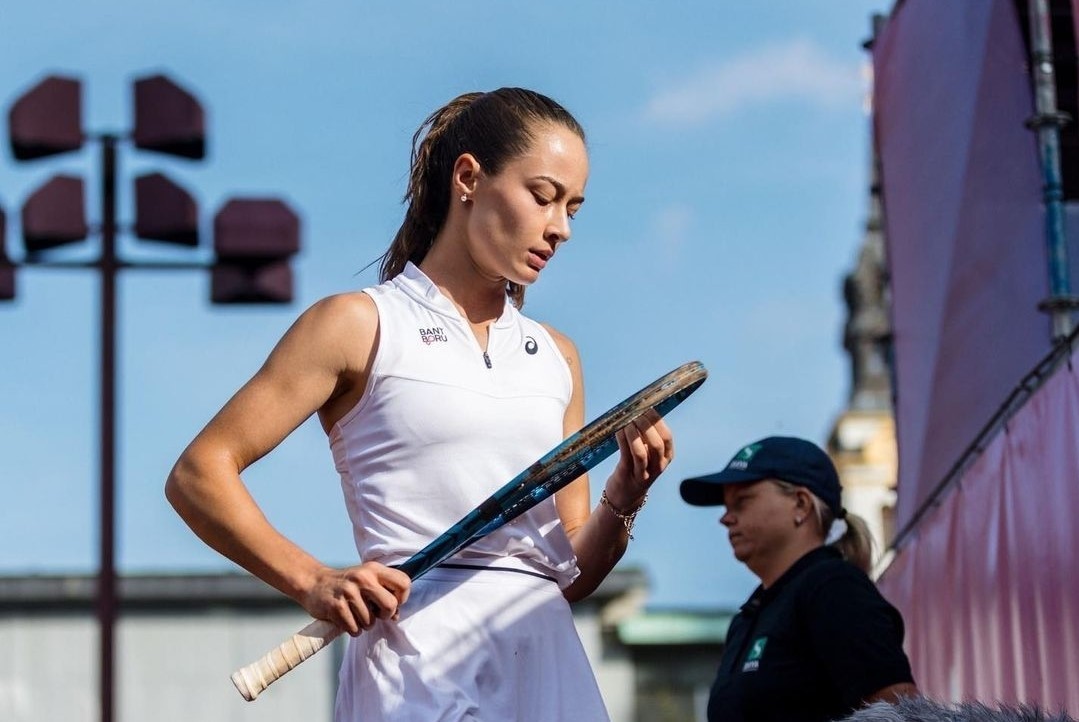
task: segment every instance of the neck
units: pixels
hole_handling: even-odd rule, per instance
[[[502,278],[491,278],[481,272],[466,253],[458,247],[448,250],[451,244],[439,243],[438,238],[419,266],[444,295],[453,302],[461,313],[470,323],[478,325],[490,323],[502,315],[506,299],[506,280]]]
[[[771,559],[756,561],[751,564],[746,562],[750,569],[760,579],[762,587],[766,589],[770,587],[800,559],[806,554],[823,545],[819,540],[805,540],[798,543],[792,544]]]

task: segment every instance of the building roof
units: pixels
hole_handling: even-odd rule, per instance
[[[123,609],[228,606],[250,607],[254,606],[285,607],[295,604],[291,599],[251,575],[241,572],[220,572],[216,573],[166,573],[128,574],[117,578],[117,594],[120,605]],[[77,575],[18,575],[0,576],[0,609],[40,610],[45,609],[84,609],[94,606],[97,581],[95,574]],[[616,569],[607,577],[591,598],[600,603],[619,596],[630,590],[647,586],[646,576],[639,568]]]
[[[725,641],[728,628],[735,614],[734,610],[696,610],[692,611],[667,610],[663,611],[647,611],[624,620],[617,625],[618,639],[627,646],[644,645],[666,645],[721,644]]]

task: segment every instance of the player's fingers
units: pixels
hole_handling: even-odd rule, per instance
[[[632,460],[633,476],[643,480],[650,480],[655,457],[663,450],[663,441],[646,420],[635,419],[624,428]]]
[[[356,620],[358,627],[362,630],[370,629],[380,614],[378,607],[363,596],[357,597],[350,597],[348,601],[351,613]]]
[[[668,445],[672,441],[673,435],[669,427],[661,415],[653,408],[646,411],[637,418],[635,422],[644,433],[653,432]]]
[[[657,426],[656,431],[659,437],[658,455],[662,462],[664,468],[671,463],[675,455],[675,451],[673,435],[670,433],[665,424],[661,426]]]
[[[362,629],[362,624],[354,610],[352,605],[347,598],[337,600],[333,607],[333,618],[329,620],[351,636],[355,637],[359,635]]]
[[[405,603],[410,595],[411,587],[411,578],[401,570],[389,567],[386,567],[380,578],[381,585],[390,591],[395,597],[399,607]]]
[[[374,623],[375,619],[386,619],[394,617],[397,613],[398,605],[397,597],[392,592],[381,587],[377,587],[369,590],[365,590],[363,597],[367,611],[370,613],[370,624]]]
[[[674,446],[673,435],[665,422],[654,409],[641,416],[638,425],[641,431],[642,436],[649,448],[654,453],[654,457],[649,457],[652,462],[660,464],[661,468],[665,468],[673,458],[674,452]]]
[[[647,469],[649,453],[648,444],[635,420],[618,432],[625,440],[623,455],[627,460],[635,477],[640,478]]]

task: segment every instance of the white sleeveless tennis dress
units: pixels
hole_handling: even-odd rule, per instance
[[[330,431],[330,444],[361,559],[391,565],[403,562],[563,439],[562,419],[573,387],[567,363],[546,331],[507,302],[502,316],[490,326],[487,348],[482,348],[458,310],[417,267],[410,263],[398,277],[366,290],[377,306],[380,326],[378,346],[365,395]],[[342,665],[336,709],[336,722],[456,722],[460,721],[583,722],[609,719],[561,589],[577,576],[576,559],[550,498],[518,518],[480,540],[416,581],[397,622],[382,621],[350,642]]]

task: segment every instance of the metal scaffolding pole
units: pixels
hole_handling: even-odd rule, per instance
[[[1039,308],[1051,315],[1052,336],[1055,341],[1069,337],[1074,327],[1072,313],[1079,305],[1079,299],[1071,295],[1070,286],[1068,254],[1066,242],[1060,155],[1059,129],[1069,121],[1067,114],[1060,112],[1057,107],[1050,15],[1048,0],[1028,0],[1029,21],[1031,37],[1031,70],[1034,88],[1036,114],[1027,124],[1037,132],[1043,179],[1043,198],[1045,205],[1045,234],[1047,249],[1050,290],[1049,298],[1039,304]]]

